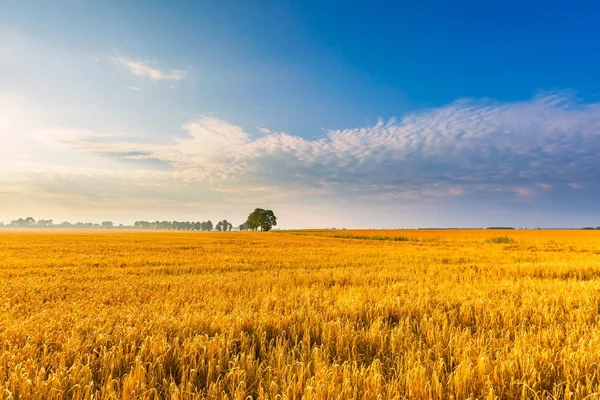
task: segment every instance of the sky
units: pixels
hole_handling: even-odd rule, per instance
[[[125,223],[141,220],[229,220],[239,225],[255,207],[273,209],[282,228],[387,228],[508,226],[523,227],[575,227],[600,225],[600,28],[597,23],[600,6],[589,1],[454,1],[390,2],[382,1],[281,1],[230,0],[182,1],[0,0],[0,222],[30,216],[39,219]]]

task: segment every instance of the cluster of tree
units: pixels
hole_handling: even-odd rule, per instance
[[[100,227],[109,228],[115,225],[110,221],[105,221],[100,224],[96,223],[86,222],[78,222],[74,224],[67,221],[63,222],[59,224],[55,224],[52,219],[41,219],[36,221],[35,219],[31,217],[21,218],[12,221],[6,226],[11,227],[62,227],[85,228],[89,228]]]
[[[233,226],[227,220],[223,220],[218,222],[215,228],[218,231],[231,231]]]
[[[131,226],[127,226],[119,225],[119,228],[127,228],[161,230],[196,231],[211,231],[215,229],[218,231],[231,231],[234,225],[225,219],[215,225],[210,220],[203,222],[177,221],[137,221]],[[113,228],[114,224],[110,221],[103,221],[101,224],[88,222],[78,222],[74,224],[66,221],[55,225],[52,219],[43,219],[36,221],[32,216],[11,221],[8,227],[49,227],[72,228]],[[268,231],[277,225],[277,219],[272,210],[268,210],[257,208],[248,216],[247,221],[238,226],[241,231],[255,230]],[[0,221],[0,227],[4,225]]]
[[[217,222],[216,227],[211,220],[204,222],[192,222],[186,221],[182,222],[176,221],[157,221],[153,222],[145,221],[136,221],[132,228],[141,229],[167,230],[200,231],[211,231],[214,229],[218,231],[232,231],[233,225],[225,219],[225,220]]]
[[[36,221],[35,219],[31,217],[26,217],[28,218],[20,218],[16,220],[10,221],[12,222],[8,225],[10,226],[21,227],[29,227],[34,226],[36,225]]]
[[[157,221],[153,222],[145,221],[136,221],[133,226],[134,228],[139,229],[167,230],[202,231],[211,231],[214,226],[211,220],[204,222],[176,221]]]
[[[231,231],[233,228],[233,224],[225,219],[214,225],[211,221],[201,222],[158,221],[153,222],[145,221],[136,221],[132,228],[141,229],[168,230],[203,231],[211,231],[214,229],[217,231]],[[268,210],[257,208],[249,215],[246,222],[238,226],[240,231],[256,230],[267,231],[271,230],[273,226],[277,226],[277,219],[272,210]]]
[[[246,222],[240,225],[239,228],[242,231],[252,230],[256,231],[260,228],[261,231],[268,231],[272,229],[272,227],[277,225],[277,219],[272,210],[267,210],[259,208],[256,208],[248,217]]]

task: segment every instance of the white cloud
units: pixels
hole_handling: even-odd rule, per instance
[[[138,87],[134,86],[130,86],[128,87],[130,90],[137,91],[141,91],[142,89]]]
[[[111,56],[111,59],[116,65],[126,67],[133,75],[154,81],[170,80],[171,81],[180,81],[186,78],[187,72],[182,69],[175,69],[168,71],[162,70],[154,66],[155,62],[145,60],[133,59],[117,55],[118,56]]]
[[[188,136],[174,138],[166,144],[133,143],[104,138],[101,142],[93,132],[66,132],[54,136],[57,142],[82,151],[98,153],[128,160],[158,160],[174,168],[173,177],[182,182],[207,181],[214,189],[233,188],[244,194],[252,187],[274,186],[283,191],[306,190],[320,190],[341,195],[386,198],[406,198],[459,196],[481,193],[503,193],[525,198],[560,188],[574,189],[597,185],[597,172],[600,168],[600,104],[581,104],[565,95],[548,95],[524,102],[498,103],[486,101],[461,100],[444,107],[406,116],[400,120],[380,121],[374,126],[328,131],[325,137],[314,140],[261,128],[266,135],[254,139],[242,128],[212,117],[204,117],[183,126]]]

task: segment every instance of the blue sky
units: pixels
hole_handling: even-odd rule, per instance
[[[597,17],[600,7],[590,2],[469,2],[167,1],[0,1],[0,222],[24,216],[61,220],[110,220],[126,223],[139,219],[220,220],[242,221],[255,206],[274,208],[284,227],[398,227],[511,225],[548,227],[600,225],[600,160],[600,91]]]

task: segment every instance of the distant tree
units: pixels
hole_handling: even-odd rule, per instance
[[[159,229],[159,222],[137,221],[136,221],[133,226],[134,228],[139,229]]]
[[[66,221],[63,222],[57,226],[61,227],[70,227],[73,225],[70,222]]]
[[[247,223],[244,223],[239,225],[239,230],[242,231],[247,231],[248,229]]]
[[[268,231],[272,229],[272,227],[277,225],[277,219],[272,210],[268,210],[257,208],[248,216],[246,223],[249,229],[256,230],[259,226],[262,231]]]
[[[38,220],[37,223],[38,226],[47,227],[52,226],[53,224],[53,220],[51,219],[45,220],[41,219],[43,220]]]
[[[113,222],[109,221],[103,221],[101,224],[102,227],[107,228],[112,228],[114,226]]]
[[[156,228],[156,229],[163,230],[170,230],[171,228],[171,222],[167,221],[157,221]]]
[[[218,231],[231,231],[232,227],[233,227],[232,224],[225,219],[225,220],[217,222],[216,229]]]
[[[31,217],[24,218],[26,219],[21,218],[11,221],[10,225],[12,226],[23,227],[33,226],[37,223],[35,219]]]

